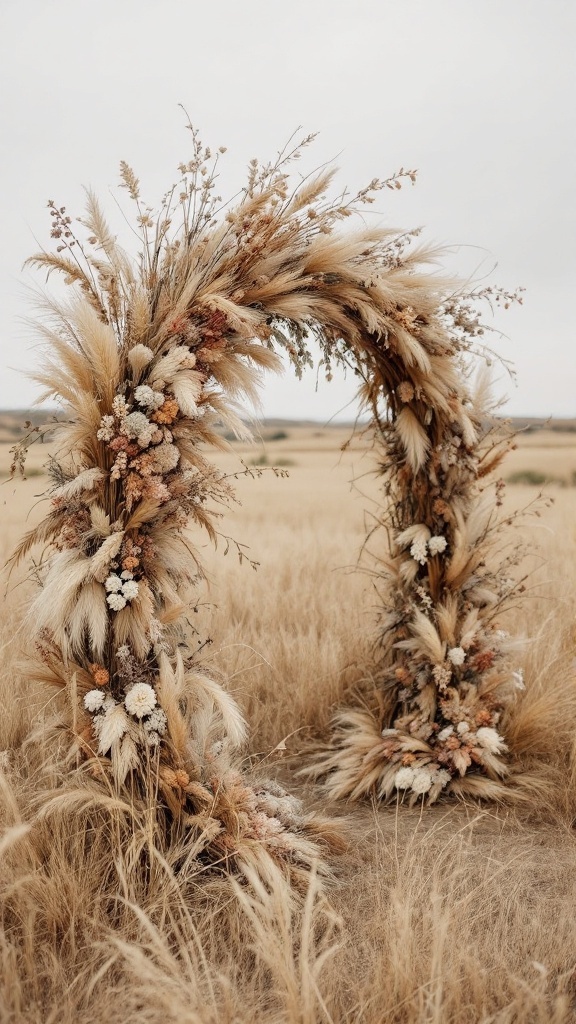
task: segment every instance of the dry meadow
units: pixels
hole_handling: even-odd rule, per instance
[[[362,438],[343,449],[350,431],[339,426],[268,424],[255,445],[215,459],[237,478],[238,505],[222,512],[218,550],[204,542],[207,581],[190,616],[198,631],[198,656],[212,672],[219,672],[245,711],[252,731],[245,759],[339,821],[347,844],[323,893],[313,880],[303,902],[290,904],[281,881],[234,883],[201,878],[184,888],[170,856],[158,857],[144,876],[134,855],[134,834],[147,828],[145,819],[121,826],[109,807],[58,806],[51,799],[60,782],[58,760],[33,731],[50,709],[51,696],[38,689],[19,663],[27,639],[23,612],[33,583],[22,576],[4,582],[0,732],[2,809],[0,904],[2,909],[0,1015],[3,1024],[221,1024],[361,1024],[565,1024],[576,1019],[576,488],[576,432],[534,431],[522,435],[503,472],[519,482],[507,487],[510,509],[531,504],[540,490],[529,481],[543,476],[554,505],[528,517],[519,532],[526,549],[526,589],[521,602],[501,625],[526,642],[517,651],[525,682],[505,730],[515,754],[515,770],[531,777],[530,798],[500,806],[448,800],[432,808],[326,805],[320,789],[305,784],[298,772],[306,762],[308,744],[326,735],[331,712],[365,686],[370,677],[379,597],[369,568],[383,538],[375,537],[357,565],[379,494]],[[11,424],[5,419],[0,441],[2,560],[25,529],[40,517],[46,445],[32,450],[27,481],[7,480]]]

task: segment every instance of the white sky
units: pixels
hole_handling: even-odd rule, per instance
[[[32,312],[28,285],[41,278],[21,269],[24,258],[49,241],[48,197],[67,207],[70,214],[82,213],[82,184],[94,187],[111,214],[120,158],[134,166],[152,205],[174,179],[178,162],[188,157],[188,135],[178,103],[182,101],[209,146],[227,145],[221,190],[226,198],[242,184],[250,157],[271,158],[297,126],[321,133],[300,171],[336,157],[339,184],[359,188],[375,176],[386,177],[402,166],[419,170],[417,187],[383,195],[379,208],[382,221],[401,228],[425,225],[424,238],[458,247],[449,264],[464,274],[493,272],[490,280],[507,287],[526,286],[524,307],[498,316],[495,323],[508,337],[492,339],[494,347],[517,367],[517,386],[502,375],[501,390],[511,395],[507,410],[511,415],[576,416],[576,361],[573,354],[575,254],[575,134],[574,130],[576,7],[572,0],[294,0],[284,5],[271,0],[98,0],[1,0],[0,50],[3,223],[0,256],[0,407],[23,407],[33,402],[36,389],[15,370],[32,369],[36,358],[30,329],[23,321]],[[297,383],[289,372],[281,379],[268,377],[262,392],[265,415],[325,420],[340,411],[354,393],[353,382],[337,381],[314,392],[315,374]],[[339,415],[352,418],[353,405]]]

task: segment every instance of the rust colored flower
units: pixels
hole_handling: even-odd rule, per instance
[[[451,512],[449,507],[447,503],[441,498],[437,498],[433,504],[433,510],[435,514],[443,517],[447,522],[451,517]]]
[[[175,399],[166,399],[162,406],[152,415],[151,419],[156,423],[171,424],[176,418],[179,411],[179,406]]]
[[[475,724],[478,726],[490,726],[492,723],[492,714],[488,710],[484,709],[478,712],[475,716]]]
[[[479,672],[483,672],[492,667],[495,657],[495,652],[491,650],[487,650],[479,653],[474,660],[474,664]]]
[[[127,571],[132,571],[139,566],[139,559],[134,556],[129,556],[124,558],[122,562],[122,568]]]
[[[109,682],[110,677],[107,669],[103,666],[97,663],[92,663],[89,667],[90,672],[94,680],[95,685],[102,687],[106,686]]]

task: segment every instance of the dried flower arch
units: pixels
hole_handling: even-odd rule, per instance
[[[64,208],[49,203],[58,251],[33,256],[32,265],[61,273],[72,287],[67,302],[45,301],[46,362],[36,378],[68,413],[54,430],[61,452],[53,464],[50,513],[21,543],[14,558],[21,558],[37,541],[50,544],[40,591],[30,611],[42,678],[62,689],[67,727],[88,768],[142,793],[157,786],[167,820],[180,822],[202,858],[239,863],[267,849],[298,873],[327,840],[328,830],[271,783],[251,783],[236,769],[233,750],[245,737],[239,709],[216,682],[197,671],[187,646],[185,590],[198,582],[198,558],[182,531],[191,522],[213,531],[208,500],[227,496],[228,484],[208,461],[200,446],[223,444],[215,420],[242,435],[246,428],[234,411],[235,398],[253,394],[258,369],[277,366],[277,350],[287,352],[298,372],[311,361],[309,338],[317,339],[325,366],[351,360],[362,380],[361,396],[373,415],[382,454],[389,525],[393,534],[382,628],[383,644],[378,672],[383,696],[380,718],[356,711],[342,713],[332,747],[315,763],[333,795],[436,796],[455,786],[489,794],[506,771],[498,718],[513,677],[507,661],[507,639],[494,625],[494,609],[505,595],[504,571],[486,569],[484,548],[489,539],[493,502],[482,501],[480,479],[497,465],[508,445],[483,432],[485,386],[472,394],[462,364],[481,328],[473,298],[424,270],[436,254],[413,244],[415,235],[361,226],[340,228],[384,187],[397,188],[410,171],[371,185],[351,199],[326,199],[333,171],[324,171],[292,188],[286,169],[310,138],[263,168],[254,161],[238,205],[223,210],[214,188],[217,161],[192,129],[193,155],[156,215],[141,200],[139,183],[129,166],[121,164],[122,183],[135,204],[142,251],[134,262],[116,243],[91,192],[83,222],[89,240],[81,243]]]

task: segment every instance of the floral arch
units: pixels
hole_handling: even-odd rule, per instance
[[[306,813],[274,783],[251,783],[236,766],[235,751],[246,735],[239,708],[216,682],[197,671],[188,643],[185,593],[197,585],[201,565],[183,529],[191,523],[213,533],[210,499],[227,497],[228,484],[209,462],[205,447],[224,443],[214,424],[220,420],[242,437],[247,429],[234,410],[235,399],[254,393],[259,368],[276,368],[279,352],[287,353],[298,373],[311,361],[309,338],[317,339],[326,369],[344,362],[358,374],[362,401],[372,414],[382,461],[383,516],[392,544],[381,569],[384,590],[377,669],[379,714],[355,710],[340,713],[332,743],[311,765],[333,796],[436,797],[452,789],[492,797],[507,773],[499,718],[514,683],[507,638],[496,626],[496,612],[506,596],[507,565],[489,566],[488,555],[498,494],[482,486],[510,443],[485,427],[488,386],[483,375],[472,388],[465,364],[481,332],[477,299],[426,269],[438,254],[417,244],[416,234],[366,227],[359,214],[382,188],[396,189],[415,172],[402,172],[349,198],[326,198],[334,171],[323,171],[292,185],[287,169],[309,139],[264,168],[254,161],[238,205],[223,208],[215,189],[217,159],[192,130],[193,153],[155,215],[143,202],[137,177],[122,163],[122,183],[134,204],[141,252],[132,260],[113,237],[95,197],[89,192],[81,240],[64,208],[49,203],[57,252],[34,255],[32,265],[62,274],[70,288],[66,301],[43,300],[44,367],[35,377],[44,387],[43,397],[63,403],[65,417],[50,427],[60,452],[51,464],[50,511],[17,548],[16,561],[38,542],[49,546],[41,568],[42,586],[30,610],[38,677],[61,692],[61,721],[78,757],[83,785],[107,784],[142,801],[155,792],[162,826],[188,839],[202,861],[239,865],[271,853],[298,876],[334,837],[328,824]],[[16,450],[15,465],[22,463],[24,444]]]

